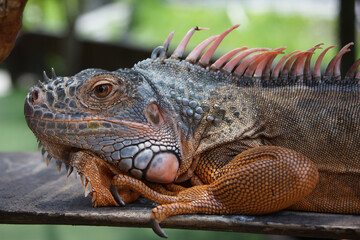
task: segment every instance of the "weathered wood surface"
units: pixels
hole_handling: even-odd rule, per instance
[[[152,204],[143,199],[124,207],[91,208],[91,197],[84,198],[84,189],[79,178],[77,180],[74,173],[67,179],[64,169],[59,174],[54,164],[47,167],[42,161],[39,153],[0,153],[0,223],[21,224],[52,224],[75,225],[92,225],[134,227],[150,227],[149,218]],[[164,228],[197,229],[271,234],[339,238],[360,238],[360,216],[348,215],[323,214],[283,211],[275,214],[263,216],[249,216],[239,215],[233,216],[195,215],[187,215],[171,217],[160,224]]]

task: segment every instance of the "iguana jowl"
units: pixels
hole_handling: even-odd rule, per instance
[[[274,49],[241,47],[232,51],[210,64],[210,59],[222,40],[236,25],[219,35],[213,36],[201,43],[183,60],[182,55],[189,39],[197,28],[191,29],[171,56],[166,57],[172,34],[168,37],[163,46],[155,49],[151,58],[140,62],[130,69],[121,69],[111,72],[99,69],[87,69],[71,77],[56,77],[54,70],[51,79],[44,75],[44,80],[30,89],[25,102],[25,114],[27,122],[43,147],[43,156],[48,160],[55,158],[59,166],[64,162],[69,173],[75,168],[83,178],[87,193],[92,196],[94,206],[116,206],[134,201],[140,195],[159,204],[151,213],[153,228],[159,235],[166,236],[157,224],[168,216],[193,213],[218,214],[265,214],[286,208],[307,211],[360,214],[360,129],[359,92],[360,70],[356,73],[360,60],[356,61],[342,79],[339,68],[342,56],[352,43],[343,47],[328,65],[324,74],[320,73],[321,60],[330,47],[325,49],[316,60],[313,71],[310,70],[310,60],[316,49],[320,49],[320,44],[306,51],[295,51],[285,55],[274,65],[274,60],[285,48]],[[185,181],[193,186],[186,188],[181,185]],[[201,51],[210,46],[201,57]]]

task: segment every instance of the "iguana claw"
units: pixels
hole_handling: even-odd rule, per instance
[[[118,192],[117,188],[115,187],[111,184],[110,189],[110,191],[115,200],[120,206],[124,206],[126,205],[124,201],[122,199]]]
[[[168,236],[161,228],[159,224],[156,220],[152,218],[151,221],[151,226],[154,232],[159,236],[163,238],[168,238]]]

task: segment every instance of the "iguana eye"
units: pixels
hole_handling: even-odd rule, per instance
[[[112,85],[110,84],[100,84],[102,85],[97,85],[94,89],[94,93],[96,97],[101,98],[103,98],[107,96],[111,93],[112,89]]]

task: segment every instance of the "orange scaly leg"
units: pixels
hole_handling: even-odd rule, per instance
[[[316,186],[318,179],[318,172],[316,167],[311,161],[301,154],[288,149],[272,146],[264,146],[255,148],[245,151],[238,155],[229,163],[216,172],[216,180],[210,184],[192,187],[180,192],[175,196],[161,194],[151,189],[142,182],[128,176],[120,175],[116,176],[111,183],[115,186],[126,186],[139,193],[144,197],[159,204],[163,204],[156,207],[152,210],[151,218],[154,231],[162,237],[167,237],[158,224],[167,217],[172,215],[196,213],[213,214],[264,214],[274,212],[289,207],[310,193]]]
[[[223,214],[226,210],[216,200],[212,194],[209,194],[207,190],[210,185],[206,185],[191,187],[179,192],[175,195],[172,191],[170,194],[165,194],[158,192],[156,190],[152,189],[143,182],[137,179],[124,175],[120,174],[115,176],[111,184],[116,188],[125,186],[138,193],[148,199],[159,204],[165,204],[155,207],[152,211],[151,217],[153,230],[161,237],[167,237],[167,235],[163,232],[158,223],[167,217],[173,215],[196,213],[219,214]]]
[[[159,193],[172,196],[175,196],[180,192],[185,190],[188,189],[182,186],[171,183],[172,184],[155,184],[157,183],[145,182],[147,183],[145,184],[153,190]]]
[[[115,175],[110,169],[108,165],[101,159],[95,155],[89,152],[84,151],[80,151],[75,153],[71,155],[70,165],[72,165],[83,177],[82,181],[85,186],[85,195],[90,194],[92,197],[92,207],[111,206],[120,206],[115,200],[110,190],[111,180]],[[118,192],[122,200],[123,204],[132,202],[136,200],[139,196],[139,194],[129,190],[128,188],[119,187]]]

